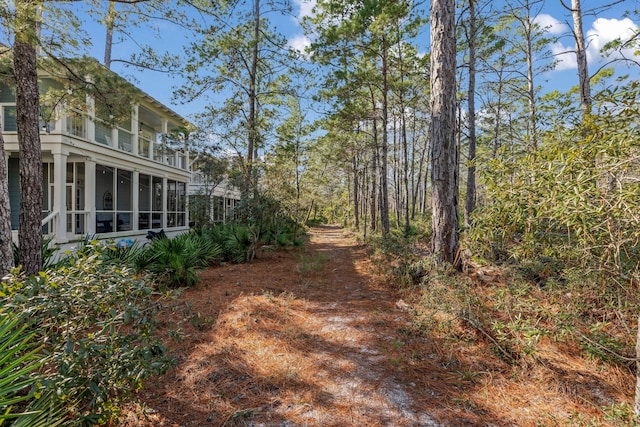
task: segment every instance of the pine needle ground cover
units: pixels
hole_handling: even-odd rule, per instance
[[[627,406],[632,402],[634,377],[627,369],[589,357],[576,345],[560,344],[544,336],[536,344],[536,357],[517,357],[515,363],[496,350],[495,343],[473,326],[442,310],[428,315],[417,308],[426,296],[421,287],[408,287],[402,292],[375,269],[366,249],[337,227],[312,228],[310,241],[303,247],[280,251],[259,251],[252,263],[226,265],[205,270],[197,286],[184,290],[159,318],[168,348],[179,364],[164,375],[149,380],[120,422],[125,426],[322,426],[509,425],[528,426],[585,425],[629,425]],[[503,285],[481,287],[488,297]],[[433,280],[433,286],[449,284],[443,279]]]

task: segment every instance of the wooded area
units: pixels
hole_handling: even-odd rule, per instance
[[[194,129],[183,129],[192,151],[228,159],[229,168],[209,167],[237,185],[252,213],[261,209],[263,200],[275,200],[291,221],[340,223],[367,237],[399,238],[428,245],[438,266],[449,264],[460,270],[486,265],[513,266],[539,288],[554,288],[581,281],[583,289],[600,290],[607,321],[618,315],[615,331],[603,345],[622,360],[638,361],[632,353],[640,278],[640,32],[637,25],[600,49],[601,59],[589,55],[590,36],[583,27],[584,16],[598,16],[621,2],[581,5],[579,0],[563,3],[573,48],[561,55],[552,50],[560,35],[544,25],[546,0],[463,0],[433,0],[428,4],[388,0],[365,1],[319,0],[300,22],[310,43],[305,52],[293,49],[272,16],[290,17],[292,5],[289,1],[116,1],[88,3],[18,0],[0,7],[0,19],[5,29],[0,78],[16,85],[16,105],[20,155],[21,196],[18,264],[30,275],[43,270],[41,228],[42,194],[39,125],[42,110],[60,102],[37,92],[37,67],[46,64],[64,69],[76,52],[86,53],[94,41],[78,17],[78,8],[106,33],[104,66],[126,63],[135,70],[153,70],[181,77],[186,83],[173,91],[177,102],[200,101],[205,106],[193,119]],[[6,274],[13,265],[3,141],[0,137],[0,273]],[[166,23],[181,29],[191,40],[178,51],[165,50],[144,32],[161,24]],[[570,57],[576,61],[575,84],[563,89],[553,87],[554,69]],[[89,85],[80,77],[66,82],[78,97],[100,89],[100,81]],[[130,56],[118,56],[118,41],[134,40],[139,48]],[[639,10],[626,10],[629,22],[638,21]],[[106,100],[117,122],[117,100]]]

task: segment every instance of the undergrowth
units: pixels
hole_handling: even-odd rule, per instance
[[[561,264],[543,254],[500,266],[472,261],[466,275],[446,267],[440,267],[415,244],[403,238],[369,239],[370,256],[389,282],[398,286],[407,302],[412,319],[411,329],[427,336],[442,338],[443,345],[463,360],[467,357],[469,376],[487,368],[472,359],[495,357],[492,376],[508,373],[509,382],[545,381],[564,393],[564,397],[579,406],[595,408],[599,415],[586,416],[590,423],[577,422],[570,425],[604,425],[627,426],[633,417],[632,404],[635,367],[635,327],[640,306],[637,285],[610,276],[605,279],[597,272]],[[484,270],[494,272],[493,276],[481,275]]]

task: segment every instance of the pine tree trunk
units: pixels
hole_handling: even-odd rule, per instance
[[[6,275],[13,266],[13,250],[10,215],[10,206],[8,188],[8,175],[6,157],[4,147],[4,141],[2,133],[0,131],[0,278]]]
[[[253,17],[254,21],[253,32],[253,44],[250,71],[249,100],[248,135],[248,141],[246,161],[245,192],[249,192],[251,188],[255,186],[254,178],[253,164],[256,157],[258,132],[257,129],[257,92],[256,94],[258,65],[260,28],[260,0],[254,0],[254,6]]]
[[[469,46],[469,62],[468,101],[468,129],[469,140],[468,155],[467,178],[467,185],[464,217],[465,227],[471,226],[471,216],[476,204],[476,112],[475,107],[476,53],[475,49],[476,41],[476,33],[475,0],[469,0],[469,30],[467,38]]]
[[[14,66],[16,81],[16,113],[18,141],[20,149],[20,215],[19,238],[20,255],[19,260],[24,272],[31,275],[37,274],[42,268],[42,252],[41,248],[42,236],[41,218],[42,212],[42,165],[39,126],[39,98],[36,61],[36,6],[33,2],[16,1],[16,26],[14,50]]]
[[[571,10],[574,23],[574,37],[576,41],[576,51],[578,71],[580,85],[581,107],[584,118],[591,114],[591,99],[590,82],[588,70],[585,42],[582,25],[582,17],[580,0],[572,0],[572,5]]]
[[[380,188],[380,212],[382,231],[383,235],[388,236],[390,232],[389,205],[388,194],[388,183],[387,179],[388,171],[388,83],[387,48],[386,40],[383,36],[382,44],[383,42],[382,69],[383,78],[382,103],[382,129],[383,135],[381,143],[381,168],[380,173],[381,177]]]
[[[105,22],[106,28],[105,50],[104,59],[104,66],[109,69],[111,64],[112,58],[113,32],[115,21],[115,4],[113,1],[109,1],[109,6],[106,23]]]
[[[360,219],[359,202],[360,204],[359,196],[360,188],[358,172],[358,164],[357,157],[355,154],[352,156],[353,178],[353,203],[354,209],[353,211],[354,227],[357,231],[360,225]]]
[[[455,136],[456,78],[455,0],[432,0],[431,5],[431,120],[430,137],[432,145],[432,249],[438,261],[455,264],[458,246],[458,154]]]

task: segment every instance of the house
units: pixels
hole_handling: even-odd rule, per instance
[[[134,87],[104,67],[96,67],[93,60],[93,69],[108,76],[122,87],[127,87],[126,95],[129,102],[117,101],[121,110],[116,119],[102,101],[88,91],[72,98],[76,87],[65,83],[65,78],[41,72],[39,77],[41,97],[46,100],[49,92],[49,107],[41,106],[41,137],[43,172],[43,234],[58,246],[70,245],[88,235],[104,238],[144,240],[147,231],[164,229],[171,236],[189,229],[187,198],[190,175],[189,154],[185,143],[175,131],[189,126],[188,121],[144,92]],[[18,230],[20,196],[19,187],[19,151],[16,128],[15,86],[0,82],[0,128],[4,137],[7,157],[12,229]]]
[[[190,216],[195,222],[202,223],[225,223],[234,219],[234,210],[241,199],[241,192],[225,177],[225,173],[218,174],[214,177],[204,172],[209,168],[198,157],[193,161],[192,170],[193,168],[189,188],[189,194]],[[223,158],[217,159],[217,161],[223,163],[227,161]]]

